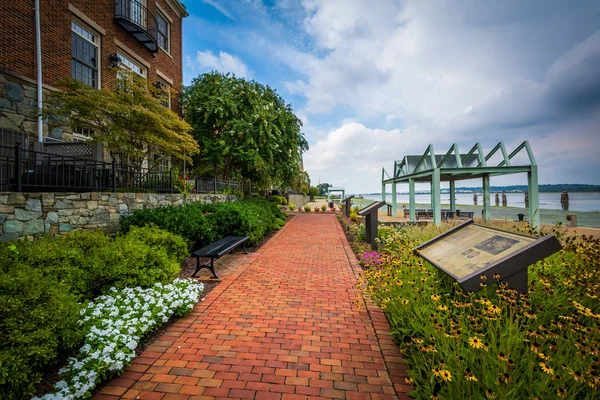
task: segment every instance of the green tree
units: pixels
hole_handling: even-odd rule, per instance
[[[239,177],[252,180],[258,187],[264,189],[274,185],[294,187],[300,173],[301,153],[309,148],[301,131],[302,123],[293,113],[291,107],[271,88],[258,83],[215,72],[211,72],[195,78],[190,86],[184,88],[182,99],[185,111],[185,118],[193,128],[193,134],[200,146],[200,154],[196,157],[202,165],[209,165],[215,175],[220,175],[224,179]]]
[[[315,199],[313,198],[321,193],[320,192],[318,188],[316,187],[310,187],[308,193],[311,199]]]
[[[333,186],[327,183],[322,183],[317,185],[317,189],[319,190],[319,195],[324,196],[326,196],[328,191],[328,188]]]
[[[149,160],[149,168],[155,160],[147,158],[148,154],[152,153],[192,162],[191,156],[199,152],[199,145],[190,134],[191,126],[181,119],[175,112],[161,105],[170,94],[150,85],[147,80],[127,71],[119,71],[116,88],[97,90],[74,79],[70,79],[60,82],[62,91],[53,92],[49,97],[49,107],[43,112],[55,120],[59,120],[61,125],[69,125],[73,130],[83,128],[90,129],[92,142],[102,143],[114,159],[117,156],[120,161],[129,166],[139,168],[145,158]]]

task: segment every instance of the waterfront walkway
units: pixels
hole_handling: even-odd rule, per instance
[[[266,399],[292,399],[325,398],[348,399],[407,399],[411,388],[404,383],[406,368],[390,335],[387,321],[381,310],[363,299],[355,287],[360,269],[338,222],[334,215],[297,215],[255,253],[242,256],[232,256],[237,264],[191,313],[172,326],[126,369],[125,373],[110,382],[96,395],[95,399],[135,398],[144,399],[217,399],[221,398]]]

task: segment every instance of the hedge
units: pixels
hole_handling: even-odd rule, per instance
[[[3,398],[20,398],[34,394],[36,384],[40,382],[43,369],[56,359],[59,353],[65,352],[82,341],[83,333],[77,321],[82,304],[107,291],[109,287],[123,288],[127,286],[150,286],[157,282],[169,283],[179,274],[181,263],[188,253],[186,243],[182,238],[154,227],[137,228],[133,227],[127,235],[119,235],[114,240],[99,232],[79,231],[66,236],[40,238],[32,242],[25,240],[0,245],[0,392]]]
[[[141,226],[154,225],[187,239],[191,250],[194,250],[229,235],[244,236],[249,236],[249,244],[256,244],[270,232],[278,227],[277,219],[285,220],[286,214],[281,212],[276,204],[263,199],[249,198],[238,202],[211,204],[193,203],[180,206],[169,206],[137,211],[131,215],[123,218],[121,222],[121,229],[125,232],[135,226]]]

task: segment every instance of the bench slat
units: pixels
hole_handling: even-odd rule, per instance
[[[194,252],[192,256],[199,257],[219,257],[245,242],[250,238],[246,237],[229,236],[224,238],[210,244]]]

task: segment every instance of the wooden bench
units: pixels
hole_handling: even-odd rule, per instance
[[[246,236],[242,237],[234,236],[228,236],[204,247],[192,253],[192,256],[197,257],[197,268],[192,276],[195,277],[199,270],[203,268],[209,269],[212,273],[214,278],[219,278],[214,268],[214,260],[229,252],[233,253],[234,250],[239,246],[243,244],[244,246],[244,253],[248,254],[245,243],[249,238]],[[210,258],[210,263],[201,263],[199,258]]]

